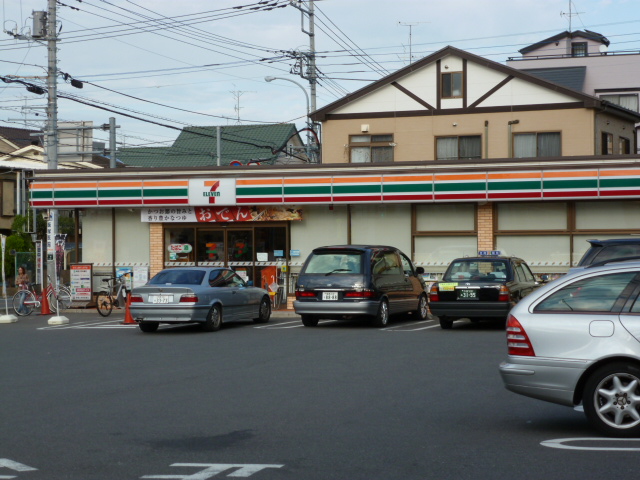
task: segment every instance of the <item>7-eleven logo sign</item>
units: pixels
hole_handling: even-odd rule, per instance
[[[210,205],[235,205],[236,201],[235,186],[235,179],[191,179],[189,182],[189,204],[201,206]]]
[[[216,197],[220,197],[221,193],[217,191],[220,185],[220,181],[212,181],[208,182],[205,182],[205,186],[211,185],[210,189],[207,193],[207,191],[203,192],[203,196],[208,197],[209,199],[209,203],[211,204],[215,204]]]

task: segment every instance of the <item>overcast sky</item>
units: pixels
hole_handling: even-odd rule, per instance
[[[58,70],[86,83],[80,91],[60,78],[59,93],[76,99],[59,98],[59,121],[83,120],[102,125],[113,116],[120,127],[117,140],[127,146],[169,146],[183,127],[189,125],[223,125],[295,122],[300,129],[305,125],[306,99],[299,86],[281,79],[266,84],[264,76],[284,77],[308,88],[306,80],[291,72],[295,63],[292,51],[309,52],[309,37],[301,31],[301,13],[286,0],[64,0],[58,3],[59,45]],[[568,0],[369,0],[316,0],[316,48],[320,75],[317,93],[317,109],[408,64],[410,50],[414,61],[450,45],[501,63],[519,54],[517,50],[568,29],[588,29],[605,35],[611,42],[610,50],[640,50],[640,0],[576,0],[570,4]],[[44,86],[47,60],[46,46],[1,33],[0,38],[0,76],[23,76],[23,80]],[[23,85],[0,83],[0,125],[40,129],[46,97],[27,92]],[[32,25],[32,11],[47,11],[47,0],[1,0],[3,29],[28,35]],[[106,132],[96,131],[94,138],[103,142],[109,137]]]

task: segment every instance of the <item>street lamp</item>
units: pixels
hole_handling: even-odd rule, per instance
[[[307,110],[307,140],[306,151],[308,160],[311,162],[311,136],[312,124],[309,117],[310,111],[310,103],[309,96],[305,88],[299,83],[293,80],[287,78],[270,76],[263,77],[266,82],[271,82],[275,80],[282,80],[287,81],[293,83],[299,87],[304,92],[306,100]]]

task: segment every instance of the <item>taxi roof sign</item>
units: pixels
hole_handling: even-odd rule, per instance
[[[496,250],[492,251],[478,251],[478,256],[500,256],[502,255],[502,251]]]

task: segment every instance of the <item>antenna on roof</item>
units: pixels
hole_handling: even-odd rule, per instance
[[[573,4],[572,0],[569,0],[569,11],[568,13],[560,11],[560,16],[564,16],[568,17],[569,23],[569,32],[571,35],[572,31],[572,17],[575,16],[579,16],[579,14],[584,13],[586,12],[572,12],[572,4]]]

